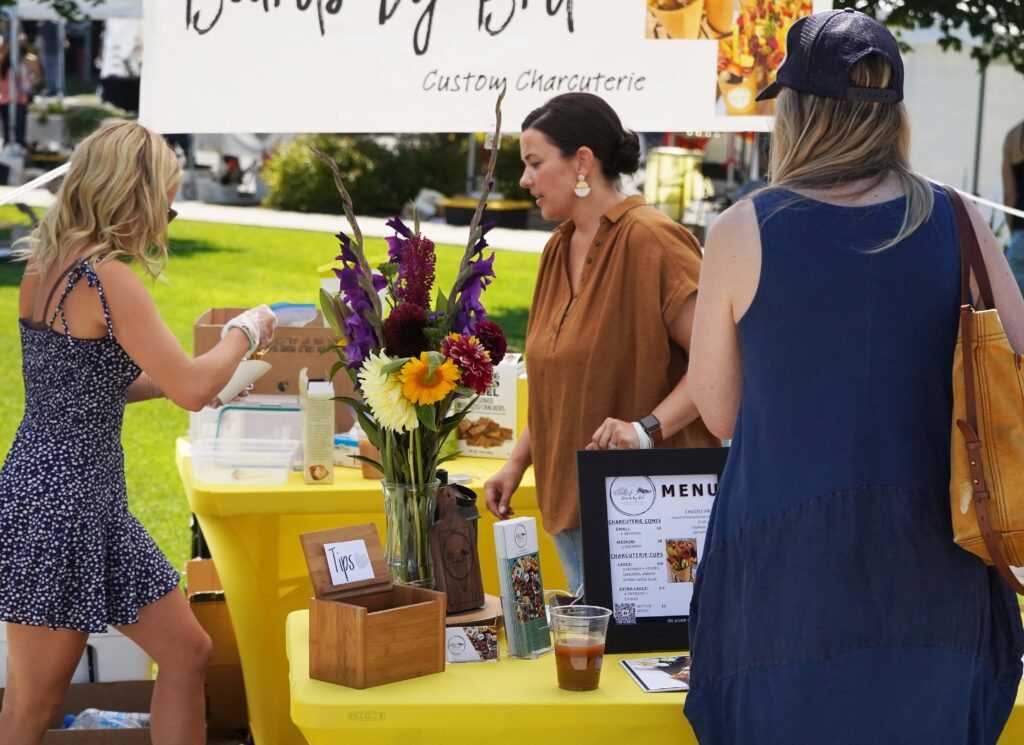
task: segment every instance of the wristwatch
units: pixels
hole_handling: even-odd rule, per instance
[[[660,421],[652,414],[648,414],[639,420],[640,425],[643,429],[651,438],[652,442],[656,445],[660,444],[664,440]]]

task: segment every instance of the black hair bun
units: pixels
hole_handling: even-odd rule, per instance
[[[640,144],[638,135],[631,131],[626,131],[621,138],[617,151],[613,157],[610,170],[617,174],[629,175],[634,173],[638,170],[640,162]]]

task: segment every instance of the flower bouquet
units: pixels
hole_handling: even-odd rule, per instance
[[[351,201],[335,163],[323,153],[315,151],[332,169],[352,234],[338,233],[341,251],[337,260],[338,293],[321,290],[320,305],[337,338],[337,360],[330,375],[346,370],[363,400],[342,399],[355,410],[360,426],[380,455],[379,461],[359,456],[382,472],[387,526],[385,557],[396,582],[431,587],[434,581],[427,535],[434,518],[438,488],[437,467],[451,456],[441,456],[441,449],[475,402],[492,384],[493,368],[505,355],[506,342],[501,327],[488,319],[480,297],[494,277],[494,253],[485,258],[486,234],[493,224],[482,225],[482,216],[491,187],[498,149],[493,149],[484,188],[470,226],[470,236],[454,282],[447,294],[434,288],[436,256],[434,243],[421,233],[418,218],[411,229],[396,217],[386,223],[396,234],[388,239],[388,260],[373,269],[368,263]],[[502,92],[498,99],[495,144],[500,134]]]

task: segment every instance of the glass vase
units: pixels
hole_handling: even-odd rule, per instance
[[[386,534],[385,560],[395,582],[430,589],[434,588],[434,578],[428,533],[434,518],[440,481],[435,480],[424,484],[393,483],[382,481],[385,502]]]

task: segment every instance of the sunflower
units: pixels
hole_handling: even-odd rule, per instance
[[[428,405],[441,401],[455,389],[459,376],[459,370],[452,361],[446,359],[430,373],[430,363],[427,352],[423,352],[418,359],[413,358],[401,368],[399,375],[402,383],[402,393],[407,400],[420,405]]]

